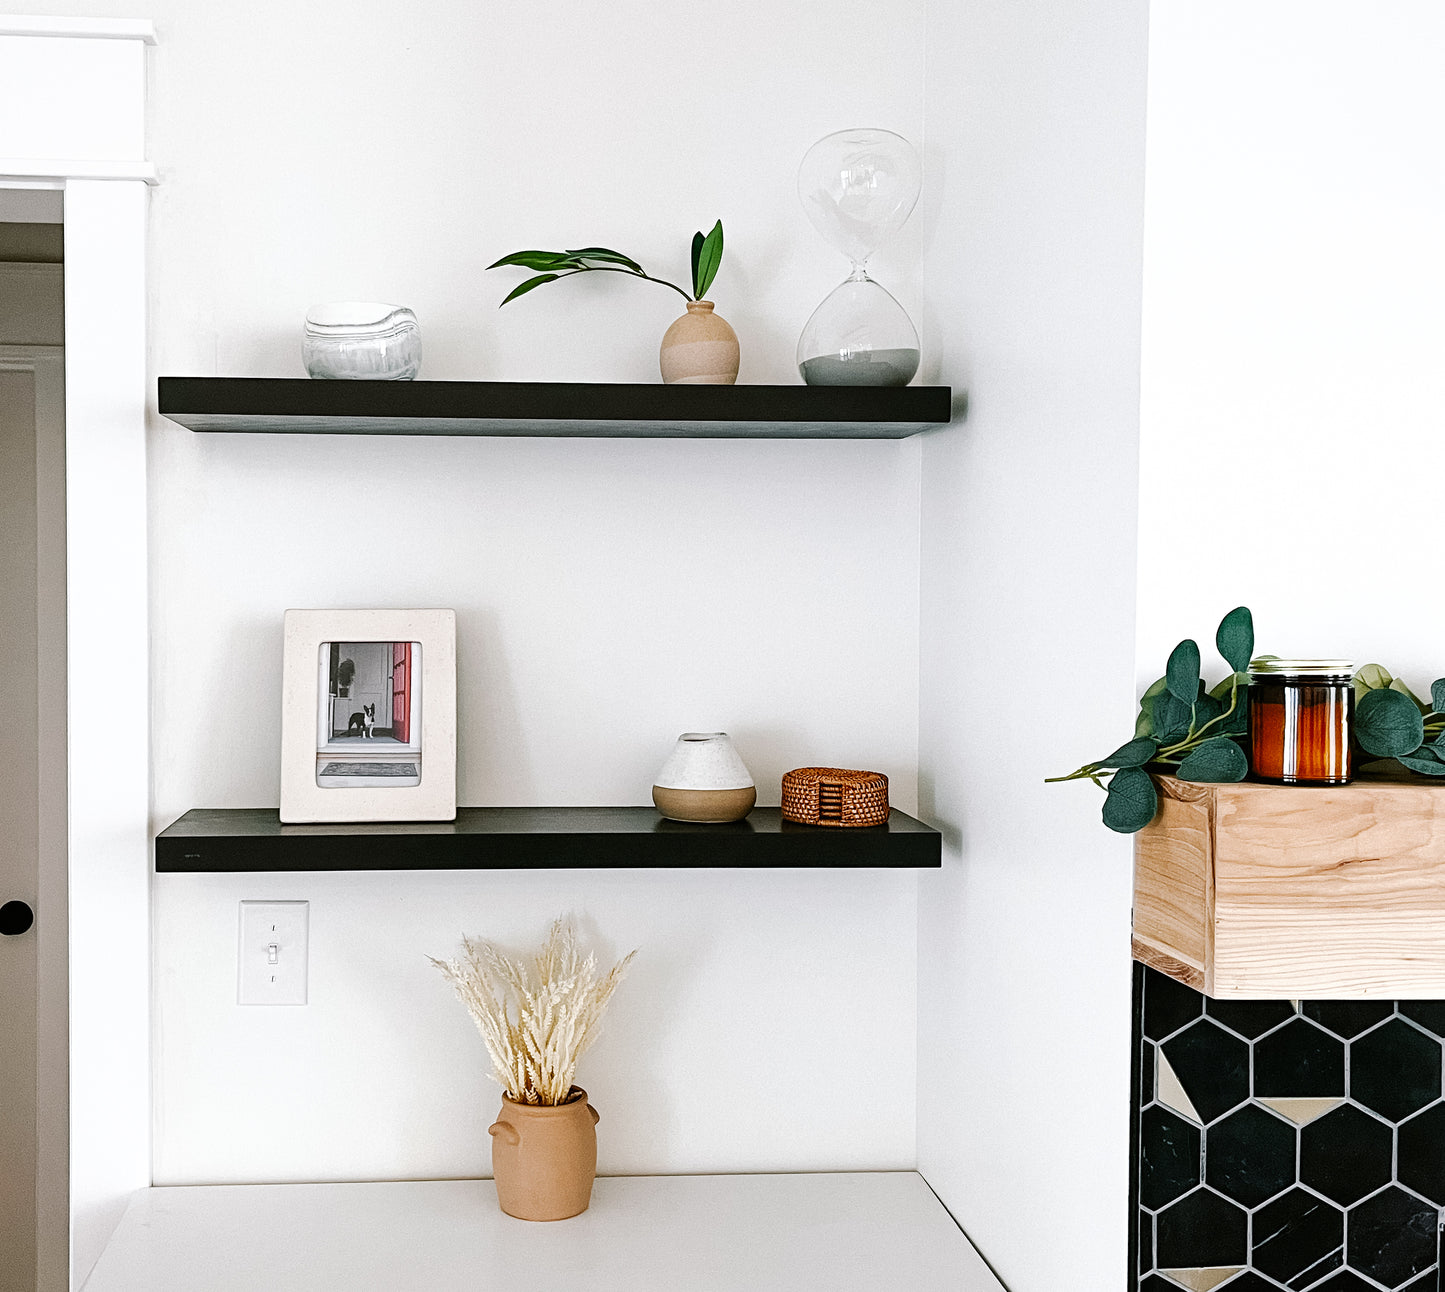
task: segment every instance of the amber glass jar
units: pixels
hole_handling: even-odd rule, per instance
[[[1252,772],[1257,779],[1288,785],[1335,785],[1348,783],[1352,777],[1353,663],[1341,660],[1279,660],[1254,661],[1249,669],[1248,714]]]

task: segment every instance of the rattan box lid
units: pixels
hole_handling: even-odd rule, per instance
[[[782,779],[781,814],[785,819],[799,824],[854,827],[875,826],[885,824],[889,817],[888,778],[879,772],[823,767],[804,767],[787,772]]]

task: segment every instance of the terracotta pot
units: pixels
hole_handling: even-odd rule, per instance
[[[660,364],[663,381],[668,384],[734,384],[738,375],[740,351],[737,336],[729,324],[714,312],[714,303],[704,300],[687,302],[687,313],[673,322],[664,335],[660,352]]]
[[[553,1221],[575,1216],[588,1209],[596,1165],[596,1111],[589,1105],[585,1091],[574,1085],[569,1103],[548,1107],[517,1103],[505,1094],[498,1120],[490,1126],[493,1168],[499,1203],[504,1213],[529,1221]]]

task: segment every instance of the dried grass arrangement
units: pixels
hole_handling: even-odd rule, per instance
[[[513,1102],[553,1107],[568,1101],[578,1061],[599,1034],[601,1016],[636,953],[635,949],[603,975],[599,975],[595,954],[582,955],[572,923],[559,916],[532,962],[508,959],[493,942],[464,936],[462,956],[446,961],[428,957],[450,983],[480,1031],[493,1065],[493,1075]]]

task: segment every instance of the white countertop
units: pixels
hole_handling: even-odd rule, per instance
[[[500,1212],[490,1180],[343,1184],[242,1185],[152,1188],[137,1194],[84,1287],[85,1292],[509,1292],[575,1287],[590,1292],[763,1292],[767,1290],[850,1292],[1003,1292],[999,1284],[924,1181],[914,1172],[604,1178],[597,1180],[590,1209],[578,1218],[552,1223],[521,1222]]]

